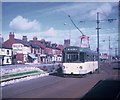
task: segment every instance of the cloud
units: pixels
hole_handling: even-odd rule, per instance
[[[49,8],[37,10],[36,12],[43,14],[47,14],[45,15],[49,14],[47,15],[52,14],[56,14],[56,13],[60,14],[64,14],[65,16],[69,15],[77,17],[75,16],[79,16],[79,18],[83,16],[83,14],[86,14],[87,11],[91,9],[95,9],[97,7],[97,3],[93,3],[91,6],[91,3],[84,3],[80,2],[78,3],[74,2],[76,3],[72,2],[70,3],[65,3],[61,5],[49,7]],[[81,14],[82,16],[80,16]]]
[[[45,35],[52,37],[56,36],[56,30],[52,27],[48,29],[45,33]]]
[[[114,3],[95,3],[97,2],[91,3],[84,3],[78,2],[80,3],[65,3],[64,5],[56,6],[54,8],[54,6],[44,10],[41,10],[37,11],[43,13],[41,14],[46,14],[51,15],[49,14],[53,15],[51,14],[57,14],[61,15],[59,14],[64,14],[64,16],[71,15],[71,17],[75,18],[75,20],[85,20],[86,18],[89,19],[96,19],[96,15],[98,11],[99,12],[101,13],[100,15],[100,19],[104,19],[108,17],[109,15],[114,13],[116,11],[112,11],[116,8],[113,7],[117,5]]]
[[[16,17],[10,22],[9,27],[15,30],[25,31],[30,30],[35,30],[33,31],[38,30],[40,29],[40,23],[36,20],[30,21],[29,19],[25,18],[22,16],[18,16]]]
[[[105,3],[99,7],[95,9],[90,11],[90,13],[89,13],[91,17],[95,18],[97,16],[95,16],[97,12],[100,12],[100,19],[104,19],[109,16],[112,12],[112,8],[113,8],[111,4],[107,3]]]

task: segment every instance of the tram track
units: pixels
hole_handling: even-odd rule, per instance
[[[107,77],[107,79],[118,79],[119,77],[119,70],[115,70],[114,67],[117,66],[116,64],[112,63],[103,63],[100,67],[100,72],[105,74]]]

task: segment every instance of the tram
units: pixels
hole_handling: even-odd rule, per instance
[[[91,50],[89,49],[91,48],[85,48],[74,46],[69,46],[65,48],[64,49],[62,53],[62,62],[63,60],[62,72],[63,74],[67,74],[68,76],[68,74],[83,75],[88,73],[92,73],[96,71],[98,68],[97,53]]]

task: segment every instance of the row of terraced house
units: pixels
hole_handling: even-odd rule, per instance
[[[62,51],[64,47],[64,46],[59,44],[59,45],[55,43],[51,43],[51,41],[45,41],[44,39],[40,40],[37,39],[37,37],[33,37],[33,39],[28,41],[27,36],[23,36],[22,39],[16,39],[15,36],[14,32],[10,32],[9,37],[9,39],[2,43],[2,47],[0,49],[0,64],[5,65],[5,64],[9,64],[26,63],[50,63],[61,62],[62,60]]]

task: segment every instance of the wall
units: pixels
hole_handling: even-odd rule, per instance
[[[12,44],[13,54],[19,53],[23,53],[23,49],[24,45],[19,43],[14,43]]]
[[[23,50],[23,54],[26,54],[31,53],[30,47],[25,47],[24,45]]]

